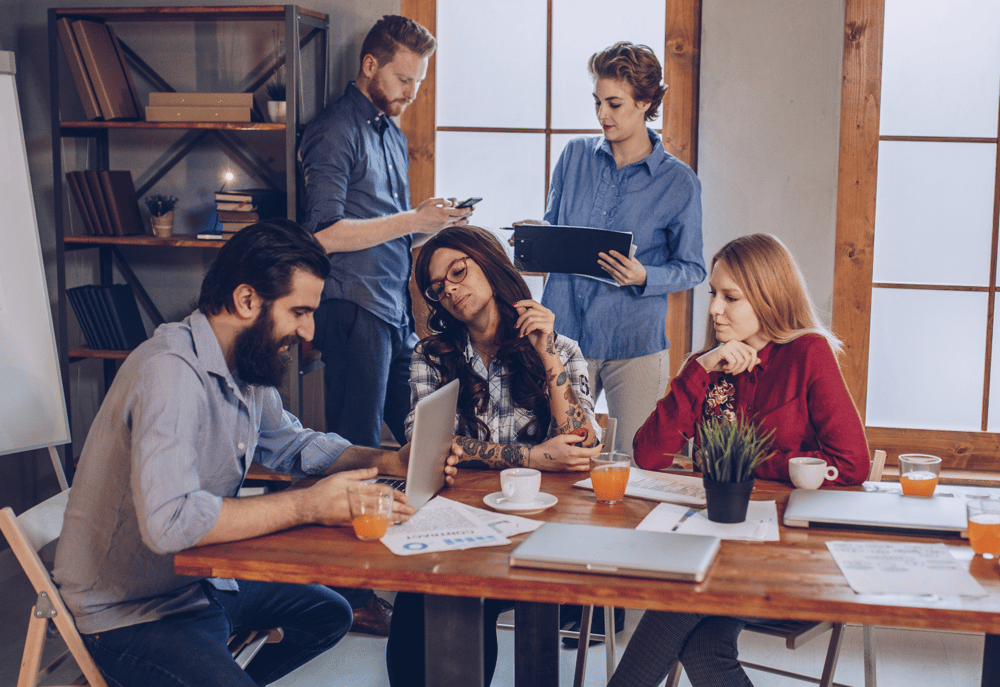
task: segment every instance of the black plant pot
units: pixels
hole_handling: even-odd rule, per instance
[[[706,494],[708,519],[715,522],[724,523],[739,523],[745,520],[751,493],[754,486],[754,479],[744,482],[717,482],[703,475],[703,482]]]

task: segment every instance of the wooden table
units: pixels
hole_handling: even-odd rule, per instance
[[[475,625],[480,596],[517,600],[515,678],[517,685],[558,685],[558,603],[778,618],[847,622],[871,625],[952,630],[987,633],[982,686],[1000,684],[1000,636],[988,634],[1000,632],[1000,571],[996,562],[974,557],[967,568],[990,594],[981,599],[859,595],[852,591],[824,544],[829,540],[941,541],[968,550],[967,541],[930,536],[885,535],[852,530],[780,528],[781,542],[724,542],[709,576],[700,584],[513,568],[507,564],[509,553],[524,537],[516,537],[512,545],[405,557],[395,556],[383,544],[359,542],[350,529],[306,526],[252,540],[194,548],[175,555],[175,570],[182,574],[428,593],[429,625],[433,616],[449,620],[427,630],[430,638],[445,632],[452,639],[436,641],[437,664],[459,665],[463,679],[481,670],[481,663],[468,664],[470,647],[477,647],[482,628]],[[559,504],[533,517],[551,521],[633,528],[656,504],[631,497],[612,507],[596,503],[591,492],[571,487],[582,475],[545,473],[541,489],[559,497]],[[500,488],[496,472],[462,470],[455,485],[443,493],[449,498],[483,508],[482,497]],[[778,502],[779,520],[791,489],[782,483],[758,481],[752,498]],[[443,684],[472,684],[457,681],[455,672],[434,675]],[[432,663],[428,662],[428,685],[432,685]]]

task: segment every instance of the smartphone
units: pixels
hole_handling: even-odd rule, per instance
[[[459,208],[468,208],[473,206],[482,200],[482,198],[475,197],[471,197],[459,203],[456,207]]]

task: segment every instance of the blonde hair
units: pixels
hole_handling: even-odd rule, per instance
[[[778,238],[768,234],[754,234],[737,238],[723,246],[712,258],[710,272],[718,262],[724,263],[736,283],[750,304],[759,322],[761,333],[779,344],[787,343],[806,334],[816,334],[825,337],[835,353],[843,351],[841,341],[820,321],[810,297],[801,272],[792,254]],[[711,315],[709,312],[706,333],[706,351],[718,345]]]

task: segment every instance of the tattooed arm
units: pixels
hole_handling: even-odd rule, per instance
[[[501,470],[514,467],[536,467],[529,465],[530,446],[518,444],[501,444],[484,441],[468,437],[456,437],[455,442],[463,449],[464,455],[458,464],[459,467]]]

